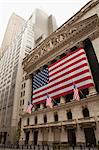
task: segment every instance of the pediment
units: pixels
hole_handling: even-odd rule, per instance
[[[89,36],[95,32],[97,31],[98,34],[99,30],[99,19],[97,15],[94,15],[86,19],[79,22],[76,22],[69,26],[67,26],[67,25],[59,29],[59,31],[57,30],[54,32],[48,37],[37,47],[33,49],[33,52],[24,59],[23,63],[23,67],[26,72],[28,72],[28,74],[34,71],[43,65],[47,63],[53,59],[57,56],[63,53],[64,51],[64,50],[68,49],[72,47],[72,45],[77,44],[77,42],[78,42],[85,38],[83,37]]]

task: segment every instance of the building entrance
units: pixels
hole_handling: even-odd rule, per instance
[[[0,132],[0,145],[2,141],[2,132]]]
[[[71,145],[76,145],[76,138],[75,129],[69,129],[67,130],[68,138],[68,143]]]
[[[37,145],[38,137],[38,131],[34,131],[34,145]]]
[[[25,135],[26,135],[25,140],[25,145],[28,145],[29,139],[29,133],[31,132],[26,132]]]
[[[86,141],[86,145],[90,144],[88,145],[92,146],[94,143],[94,147],[96,144],[96,140],[94,130],[93,128],[84,128],[85,137]]]
[[[6,142],[7,132],[4,132],[4,139],[3,144],[7,143]]]

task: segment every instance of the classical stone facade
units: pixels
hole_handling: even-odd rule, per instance
[[[26,80],[31,83],[31,75],[35,73],[38,69],[42,69],[45,64],[50,65],[54,61],[59,60],[62,55],[66,55],[72,51],[80,47],[84,48],[88,60],[91,73],[95,86],[93,87],[87,88],[87,92],[85,92],[86,97],[81,97],[80,102],[72,100],[72,97],[69,101],[63,97],[59,97],[60,101],[58,106],[54,106],[53,108],[44,108],[43,104],[41,103],[39,108],[31,113],[30,115],[25,112],[22,116],[22,120],[21,131],[20,144],[32,144],[36,145],[38,144],[67,143],[75,145],[75,144],[82,143],[93,145],[92,144],[96,145],[99,140],[99,94],[98,96],[99,90],[99,54],[98,49],[99,43],[98,45],[99,39],[99,1],[95,0],[90,2],[85,6],[75,15],[71,18],[42,42],[39,46],[35,48],[31,54],[26,57],[23,61],[23,67],[26,72]],[[31,92],[33,87],[30,88],[29,83],[28,85]],[[29,89],[27,93],[29,94]],[[29,97],[30,99],[30,94]]]

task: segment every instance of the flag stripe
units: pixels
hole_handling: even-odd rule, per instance
[[[59,83],[61,87],[62,84],[67,84],[74,81],[78,81],[77,80],[85,77],[88,76],[90,77],[90,72],[89,74],[88,69],[87,69],[83,71],[81,71],[79,70],[73,73],[71,74],[73,75],[69,74],[66,76],[66,75],[58,79],[53,81],[54,82],[50,82],[47,86],[46,84],[44,87],[39,88],[39,92],[37,88],[34,92],[34,94],[38,94],[36,95],[41,94],[41,92],[47,90],[47,89],[54,90],[52,88],[56,87],[54,86],[59,86]],[[35,95],[34,96],[35,98]]]
[[[64,82],[61,87],[61,85],[60,86],[56,84],[55,88],[53,88],[52,90],[49,89],[49,90],[46,90],[47,93],[44,92],[45,90],[41,94],[39,94],[36,97],[33,98],[34,99],[34,101],[39,98],[41,97],[46,96],[47,93],[50,94],[51,96],[55,96],[55,92],[65,88],[68,88],[68,87],[73,85],[73,81],[70,82],[70,83],[65,84]],[[85,81],[89,81],[89,83],[91,78],[90,77],[86,77],[78,80],[78,83],[83,81],[84,79]],[[76,84],[78,85],[76,80]],[[68,93],[70,89],[68,89]],[[53,95],[51,95],[52,93]],[[81,86],[82,86],[82,83]],[[74,80],[75,81],[75,80]],[[79,85],[80,86],[80,85]],[[80,88],[80,87],[79,87]]]
[[[84,50],[85,49],[79,49],[71,53],[69,54],[71,55],[66,56],[60,60],[56,62],[48,67],[48,72],[47,71],[45,72],[50,74],[49,75],[49,82],[48,84],[46,83],[40,87],[33,90],[33,103],[40,102],[46,99],[47,92],[49,95],[50,93],[50,97],[55,98],[53,97],[58,97],[59,95],[63,95],[63,93],[69,94],[72,90],[73,92],[73,82],[76,82],[78,88],[85,87],[93,86],[94,85],[93,82],[89,68],[86,56]],[[42,81],[46,78],[46,73],[45,75],[44,79],[40,80],[40,82],[46,82],[46,80],[44,81]],[[37,80],[37,82],[39,82],[39,78],[35,80]],[[41,75],[40,79],[42,77]],[[48,74],[47,75],[48,78]],[[34,84],[35,86],[35,83]]]
[[[85,55],[80,55],[82,56],[78,56],[74,59],[68,62],[65,62],[63,65],[63,63],[55,68],[54,69],[54,70],[49,71],[49,75],[51,75],[55,72],[61,70],[63,68],[69,67],[68,68],[73,65],[78,63],[84,60],[86,60],[86,59]]]
[[[82,53],[85,54],[85,51],[81,48],[79,49],[78,49],[73,52],[69,54],[67,54],[69,55],[62,58],[56,62],[50,65],[49,67],[49,71],[51,71],[57,67],[61,64],[65,62],[65,64],[67,60],[68,61],[72,59],[73,59],[73,57],[78,55],[79,53],[81,56]]]
[[[75,64],[74,69],[72,66],[71,69],[69,69],[63,70],[65,69],[62,70],[58,73],[56,74],[55,72],[54,76],[52,76],[50,77],[50,81],[48,82],[51,82],[61,77],[69,74],[71,75],[75,74],[72,72],[76,72],[76,74],[79,70],[81,73],[81,67],[83,71],[84,70],[87,69],[89,71],[87,63],[86,64],[82,64],[80,67],[78,63],[77,67]],[[77,72],[77,70],[78,70],[78,71]]]
[[[73,92],[73,90],[68,91],[70,92],[64,92],[60,94],[58,94],[58,95],[53,97],[53,99],[58,97],[66,95]],[[82,89],[87,88],[93,86],[93,83],[90,83],[83,86],[79,86],[81,87],[78,89]],[[39,101],[37,100],[36,99],[34,103],[37,104],[41,103],[45,101],[46,101],[46,97],[45,95],[45,99]]]
[[[50,96],[51,98],[52,96],[54,100],[54,98],[58,98],[58,97],[66,95],[73,92],[73,85],[72,85],[67,88],[65,88],[57,92],[56,90],[56,93],[52,95],[51,93]],[[93,84],[92,82],[91,84],[89,80],[88,84],[86,81],[86,85],[81,84],[83,85],[78,88],[81,89],[87,88],[94,85]],[[46,100],[46,93],[44,97],[37,98],[39,99],[34,100],[34,103],[44,101]],[[79,85],[78,83],[77,85]],[[68,88],[68,92],[67,90]],[[72,90],[71,91],[71,89],[72,89]]]

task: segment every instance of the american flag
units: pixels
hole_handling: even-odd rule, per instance
[[[31,111],[33,106],[29,101],[28,103],[28,107],[27,105],[26,113],[32,114],[31,113]]]
[[[50,98],[48,94],[47,96],[46,102],[46,106],[49,106],[51,109],[53,106],[51,96]]]
[[[80,100],[79,93],[77,86],[74,84],[73,88],[74,96],[73,94],[73,99],[79,101]]]
[[[83,48],[80,48],[72,52],[66,56],[54,63],[49,66],[35,75],[34,77],[33,75],[33,99],[32,97],[33,103],[40,103],[46,100],[47,92],[52,99],[57,98],[61,96],[63,96],[73,92],[73,82],[76,84],[78,89],[82,89],[90,87],[94,85],[89,68],[85,52]]]

